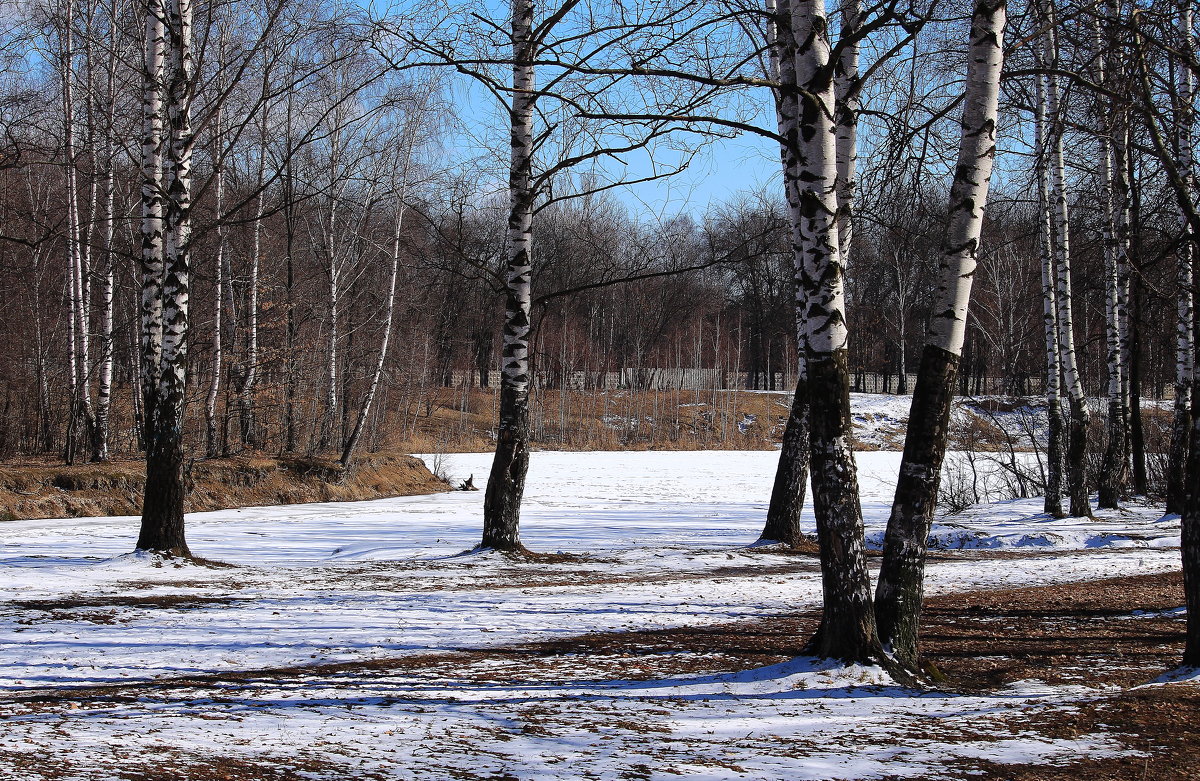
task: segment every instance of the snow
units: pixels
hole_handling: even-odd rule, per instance
[[[188,516],[192,552],[234,567],[174,566],[130,554],[136,534],[136,518],[13,521],[0,526],[0,652],[0,756],[53,751],[65,762],[112,745],[198,756],[215,751],[259,759],[319,752],[324,759],[387,778],[445,778],[449,768],[539,778],[685,777],[690,778],[865,778],[881,774],[934,779],[945,755],[1046,762],[1119,750],[1103,735],[1061,742],[1022,734],[949,742],[939,735],[980,731],[1020,707],[1068,708],[1078,692],[1015,690],[994,696],[965,697],[898,690],[877,669],[826,669],[801,659],[775,669],[642,682],[617,680],[623,659],[595,669],[537,671],[526,664],[480,657],[432,668],[364,670],[353,663],[446,655],[587,633],[704,625],[780,615],[819,604],[820,578],[813,560],[749,549],[761,527],[777,453],[739,452],[534,453],[522,516],[522,540],[535,551],[578,554],[557,563],[514,562],[496,554],[463,555],[478,542],[482,491],[366,502],[241,509]],[[931,536],[940,548],[1011,549],[1013,556],[966,553],[929,563],[929,593],[1054,583],[1178,569],[1179,520],[1141,507],[1087,521],[1040,516],[1040,500],[1016,500],[941,520]],[[869,537],[878,543],[888,514],[899,453],[858,453],[862,499]],[[78,709],[43,715],[20,704],[54,689],[77,691]],[[489,454],[455,454],[448,459],[453,478],[487,475]],[[87,687],[142,687],[134,701],[86,702]],[[256,670],[217,695],[197,677]],[[279,683],[268,671],[298,666]],[[163,689],[154,681],[186,682]]]

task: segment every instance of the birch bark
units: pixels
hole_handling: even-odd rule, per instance
[[[955,378],[963,347],[971,292],[996,147],[997,113],[1006,11],[1006,0],[976,0],[972,18],[959,155],[950,197],[950,213],[943,245],[935,303],[914,392],[896,492],[885,536],[883,561],[876,593],[876,615],[881,640],[900,663],[915,673],[918,668],[918,634],[927,540],[936,506],[939,480],[946,447]]]
[[[1179,218],[1182,237],[1178,251],[1178,265],[1176,315],[1176,355],[1172,433],[1168,461],[1166,513],[1183,514],[1186,490],[1184,479],[1189,450],[1189,432],[1192,422],[1191,395],[1197,343],[1194,339],[1191,326],[1195,309],[1194,267],[1196,256],[1197,237],[1184,210],[1180,208]],[[1177,23],[1181,56],[1175,74],[1178,105],[1175,146],[1178,159],[1176,165],[1187,190],[1193,193],[1197,190],[1194,149],[1192,143],[1195,121],[1196,79],[1187,63],[1196,62],[1197,48],[1193,33],[1193,10],[1191,0],[1180,0]]]
[[[221,452],[220,435],[217,416],[217,404],[219,396],[224,357],[223,331],[224,271],[228,246],[227,228],[223,220],[225,185],[225,169],[223,161],[217,160],[214,172],[215,207],[218,223],[216,227],[217,241],[217,251],[214,269],[214,305],[213,309],[211,374],[205,401],[206,441],[206,454],[208,458],[217,458]],[[214,115],[213,124],[214,149],[220,156],[224,141],[222,108],[218,108]]]
[[[401,234],[405,209],[403,188],[397,193],[396,214],[394,226],[391,256],[385,302],[384,329],[378,353],[367,392],[356,417],[354,425],[343,446],[340,462],[343,468],[348,467],[362,435],[381,381],[393,329],[396,291],[401,251]]]
[[[1054,518],[1065,517],[1062,501],[1065,454],[1063,448],[1064,429],[1061,402],[1062,393],[1060,352],[1058,338],[1057,300],[1055,283],[1053,218],[1050,194],[1048,163],[1047,78],[1039,76],[1036,85],[1035,139],[1039,218],[1039,254],[1042,290],[1045,351],[1046,362],[1045,383],[1048,428],[1044,512]]]
[[[810,398],[810,469],[822,571],[823,613],[821,625],[807,647],[808,654],[851,662],[884,662],[875,626],[854,457],[850,440],[851,428],[844,274],[837,234],[837,169],[833,77],[824,0],[795,0],[792,6],[792,26],[797,44],[796,83],[800,90],[797,129],[798,249],[803,258],[798,295],[805,304],[804,330]]]
[[[796,41],[792,27],[792,0],[767,0],[766,8],[774,17],[769,29],[769,43],[774,79],[780,86],[776,93],[777,126],[783,141],[780,146],[784,188],[789,217],[789,236],[792,249],[794,308],[798,347],[797,354],[797,382],[783,436],[781,450],[764,528],[760,536],[760,543],[776,542],[795,548],[804,540],[800,525],[809,467],[809,411],[804,328],[804,303],[800,278],[803,267],[803,256],[801,251],[797,148],[799,108],[795,66]]]
[[[1091,517],[1086,481],[1087,430],[1089,418],[1081,377],[1078,366],[1074,340],[1069,208],[1067,199],[1063,144],[1064,123],[1060,103],[1060,91],[1057,76],[1052,72],[1047,81],[1052,210],[1055,240],[1056,299],[1060,358],[1069,404],[1069,420],[1067,458],[1067,476],[1070,516],[1075,517]],[[1046,29],[1043,40],[1046,62],[1057,68],[1058,54],[1053,3],[1044,0]]]
[[[1123,155],[1114,155],[1114,134],[1125,132],[1122,123],[1113,123],[1108,115],[1113,108],[1107,99],[1098,99],[1094,110],[1098,145],[1101,198],[1104,215],[1103,239],[1105,268],[1105,333],[1107,378],[1106,389],[1107,403],[1106,444],[1099,481],[1098,507],[1116,509],[1122,494],[1127,490],[1129,478],[1126,356],[1128,351],[1126,299],[1128,259],[1126,251],[1129,239],[1127,213],[1128,183],[1124,176]],[[1100,56],[1097,77],[1098,83],[1105,86],[1107,79],[1106,57]],[[1097,21],[1096,42],[1101,42]],[[1124,138],[1116,146],[1123,147]]]
[[[110,422],[114,359],[115,228],[116,222],[116,90],[119,61],[117,46],[110,43],[105,76],[104,139],[103,162],[101,236],[102,243],[99,350],[99,367],[92,444],[92,461],[102,462],[109,459]],[[108,7],[109,29],[115,31],[119,16],[119,0],[112,0]]]
[[[141,236],[142,240],[140,274],[141,300],[140,326],[141,348],[140,372],[142,391],[143,444],[148,442],[153,424],[162,349],[163,213],[163,147],[164,143],[163,82],[166,41],[164,0],[148,0],[146,9],[143,78],[143,132],[141,144]]]
[[[161,344],[159,371],[155,379],[155,407],[147,443],[147,471],[141,527],[137,548],[173,556],[191,557],[184,535],[184,501],[185,497],[183,428],[189,321],[192,133],[190,115],[194,68],[191,46],[192,24],[192,0],[165,0],[166,59],[164,71],[167,141],[163,158],[162,180],[165,187],[162,232],[163,277],[161,291]]]
[[[497,445],[484,500],[484,528],[481,547],[499,550],[520,550],[519,516],[529,459],[529,338],[531,327],[532,222],[535,193],[532,188],[533,142],[533,115],[536,103],[534,59],[536,55],[532,33],[534,0],[512,0],[513,87],[510,111],[511,148],[509,190],[508,254],[505,272],[505,315],[502,332],[501,383]]]

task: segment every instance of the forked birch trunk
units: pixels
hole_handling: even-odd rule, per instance
[[[505,273],[505,315],[502,332],[501,382],[496,451],[486,490],[484,504],[484,526],[481,547],[508,551],[521,549],[519,533],[519,517],[529,460],[529,339],[531,328],[532,221],[535,194],[532,189],[533,141],[533,114],[536,102],[534,62],[535,56],[532,28],[534,13],[533,0],[512,0],[513,88],[511,99],[511,144],[507,259]]]
[[[812,655],[852,662],[884,662],[875,624],[855,463],[852,448],[844,273],[837,236],[837,176],[835,106],[824,0],[798,0],[792,4],[792,25],[797,45],[796,82],[800,90],[797,132],[799,224],[798,243],[803,259],[799,292],[805,303],[805,334],[810,405],[810,449],[813,502],[822,569],[823,613],[821,625],[805,651]]]
[[[164,203],[162,225],[163,276],[161,289],[162,317],[160,364],[155,384],[155,407],[147,440],[147,470],[141,527],[137,548],[175,556],[191,556],[184,536],[184,502],[185,496],[183,423],[189,319],[191,216],[191,174],[192,136],[190,117],[190,92],[195,74],[191,48],[192,16],[191,0],[165,0],[167,42],[164,75],[167,138],[163,158]]]
[[[809,469],[808,396],[804,328],[804,304],[799,277],[803,267],[799,238],[800,223],[797,157],[798,94],[796,90],[796,41],[791,27],[792,0],[767,0],[767,8],[776,19],[769,29],[769,42],[774,78],[781,86],[776,95],[777,124],[782,141],[780,148],[784,187],[789,216],[789,236],[792,247],[794,308],[797,337],[797,382],[783,436],[781,450],[764,528],[759,542],[775,542],[796,548],[802,541],[801,520]]]
[[[935,303],[915,387],[895,497],[885,536],[883,561],[876,592],[875,609],[881,641],[901,664],[914,672],[918,669],[918,634],[928,536],[936,506],[941,467],[945,455],[956,374],[964,343],[969,305],[996,146],[997,112],[1006,12],[1005,0],[976,0],[972,19],[959,156],[950,197],[950,211],[942,252]]]
[[[65,452],[66,463],[74,463],[81,429],[89,446],[95,433],[90,390],[90,360],[87,271],[84,256],[85,231],[79,208],[75,84],[75,46],[74,42],[75,0],[66,0],[61,41],[61,68],[65,184],[67,221],[66,250],[67,254],[69,382],[71,404]],[[91,62],[85,62],[84,67],[90,68]]]

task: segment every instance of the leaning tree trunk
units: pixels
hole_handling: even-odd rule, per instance
[[[797,124],[799,107],[796,94],[792,89],[780,88],[776,94],[777,124],[782,141],[780,148],[785,194],[789,212],[789,235],[792,246],[794,313],[798,341],[797,358],[797,383],[783,435],[781,449],[764,528],[759,542],[774,542],[797,548],[803,540],[801,521],[809,466],[808,393],[803,327],[804,321],[804,301],[800,293],[799,275],[803,266],[799,240],[799,192],[797,184]],[[782,85],[795,85],[796,71],[795,65],[796,43],[791,26],[791,0],[767,0],[767,10],[777,18],[769,29],[771,34],[770,49],[774,77]]]
[[[366,395],[356,417],[355,423],[343,446],[340,462],[343,468],[348,467],[364,430],[379,386],[387,356],[393,327],[395,303],[395,294],[399,270],[402,225],[405,208],[402,191],[396,205],[397,211],[394,229],[391,262],[385,301],[384,330],[374,369]]]
[[[792,4],[792,28],[797,42],[796,86],[800,91],[797,138],[799,207],[798,247],[803,259],[799,294],[806,300],[805,336],[810,397],[810,450],[813,503],[822,570],[823,612],[821,624],[806,651],[816,656],[852,662],[878,663],[885,661],[876,631],[865,553],[865,543],[854,456],[852,452],[844,272],[837,238],[837,174],[832,75],[824,0],[798,0]]]
[[[190,120],[190,95],[194,66],[191,50],[192,9],[189,0],[166,0],[167,57],[164,70],[167,140],[163,162],[162,182],[165,188],[162,227],[163,276],[161,290],[162,321],[160,363],[155,382],[155,405],[147,440],[147,469],[141,527],[137,548],[173,556],[191,556],[184,536],[184,504],[185,494],[183,425],[188,347],[191,221],[191,174],[192,134]]]
[[[224,163],[218,159],[215,164],[214,177],[217,248],[214,270],[214,305],[213,310],[211,372],[205,403],[206,439],[206,454],[209,459],[219,457],[221,450],[221,440],[218,425],[217,411],[224,357],[223,330],[224,271],[228,245],[227,229],[223,218],[225,179]],[[224,141],[221,110],[219,106],[215,112],[213,128],[215,155],[222,156]]]
[[[1067,475],[1070,515],[1074,517],[1091,517],[1087,488],[1085,463],[1087,446],[1088,411],[1074,345],[1073,322],[1073,308],[1069,236],[1070,228],[1063,149],[1063,121],[1057,77],[1052,73],[1048,80],[1049,149],[1051,176],[1052,211],[1055,237],[1056,295],[1059,346],[1069,405],[1069,419],[1067,457]],[[1058,56],[1052,5],[1047,1],[1047,24],[1044,39],[1047,63],[1057,68]]]
[[[484,526],[481,547],[507,551],[520,550],[519,515],[529,461],[529,339],[531,326],[532,223],[534,199],[532,187],[533,115],[536,101],[532,26],[534,13],[533,0],[513,0],[512,29],[513,51],[513,91],[511,101],[511,143],[508,238],[508,255],[505,272],[505,315],[502,333],[501,383],[497,443],[484,501]]]
[[[1054,251],[1054,235],[1048,172],[1046,97],[1047,88],[1045,76],[1040,76],[1037,81],[1035,124],[1036,173],[1038,182],[1039,236],[1039,253],[1042,289],[1046,365],[1045,386],[1048,425],[1045,496],[1043,510],[1047,515],[1056,518],[1065,517],[1062,501],[1064,454],[1063,445],[1064,423],[1061,405],[1061,365],[1058,338],[1057,301],[1055,286]]]
[[[927,542],[936,505],[941,467],[946,449],[955,378],[963,347],[971,292],[996,146],[997,109],[1006,15],[1005,0],[978,0],[974,9],[970,35],[965,100],[958,162],[950,197],[950,214],[942,250],[939,286],[915,387],[895,497],[885,536],[884,551],[875,602],[880,639],[900,663],[915,673],[918,668],[918,633]]]
[[[1180,207],[1181,239],[1177,253],[1178,262],[1175,388],[1172,430],[1167,472],[1166,513],[1183,514],[1186,490],[1185,471],[1188,457],[1190,429],[1192,425],[1191,398],[1192,375],[1195,370],[1195,353],[1197,342],[1193,340],[1192,323],[1195,304],[1194,282],[1197,236],[1191,228],[1187,213]],[[1194,152],[1191,139],[1194,126],[1194,109],[1196,94],[1195,78],[1187,63],[1195,61],[1196,49],[1192,31],[1192,0],[1181,0],[1177,22],[1180,35],[1180,50],[1184,55],[1176,69],[1176,87],[1179,97],[1176,127],[1176,165],[1188,191],[1196,193],[1197,182],[1193,166]]]

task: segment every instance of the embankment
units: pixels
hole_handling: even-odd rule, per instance
[[[189,489],[186,511],[193,512],[240,507],[330,501],[350,501],[427,494],[450,490],[449,484],[433,475],[420,459],[396,453],[378,453],[358,457],[346,471],[333,460],[309,457],[277,458],[249,456],[191,461],[186,469]],[[0,520],[140,514],[144,481],[142,461],[128,460],[102,464],[52,465],[0,465]]]

